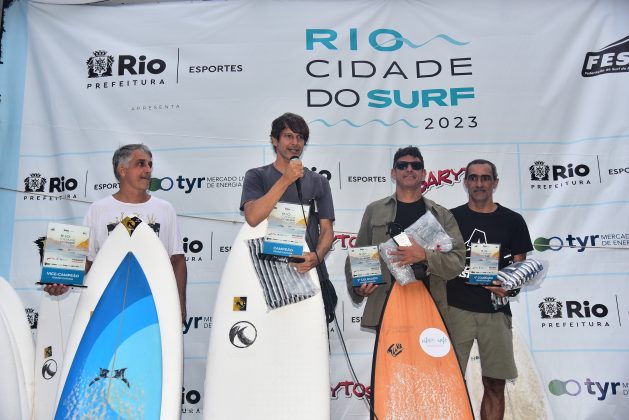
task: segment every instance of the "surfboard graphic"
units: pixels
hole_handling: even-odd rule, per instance
[[[54,417],[56,401],[59,385],[59,380],[70,329],[80,294],[78,290],[72,290],[60,296],[52,296],[46,293],[42,293],[42,298],[39,308],[39,317],[35,349],[35,381],[34,420],[49,420]]]
[[[116,227],[97,256],[86,280],[87,289],[82,292],[70,333],[55,419],[83,418],[174,419],[180,417],[180,395],[182,376],[182,335],[179,303],[175,281],[170,260],[154,232],[143,222],[128,229],[122,223]]]
[[[546,393],[528,346],[514,324],[512,331],[515,361],[518,372],[518,378],[506,381],[505,392],[505,420],[528,419],[551,420],[553,416]],[[475,415],[480,419],[480,406],[483,394],[482,375],[477,342],[473,343],[465,375],[468,389]]]
[[[327,327],[321,295],[315,269],[308,273],[311,283],[317,290],[314,296],[302,300],[287,295],[278,279],[283,277],[277,267],[257,263],[257,268],[268,276],[268,285],[263,287],[256,273],[248,240],[263,237],[266,229],[266,221],[255,228],[245,224],[236,237],[223,272],[217,295],[209,344],[205,384],[204,420],[240,419],[271,420],[311,419],[315,420],[330,419],[330,393]],[[287,303],[275,309],[268,310],[265,296],[271,302]]]
[[[372,399],[375,415],[380,420],[451,419],[454,420],[473,419],[472,411],[462,375],[449,337],[442,319],[423,282],[419,281],[402,286],[395,281],[388,297],[383,313],[381,325],[376,338],[372,376]],[[372,412],[371,419],[375,418]]]
[[[24,307],[19,297],[13,288],[4,278],[0,277],[0,371],[2,375],[0,382],[0,419],[31,419],[33,400],[33,374],[34,352],[33,340],[31,334]]]

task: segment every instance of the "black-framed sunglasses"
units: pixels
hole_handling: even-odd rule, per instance
[[[396,169],[401,170],[405,170],[408,166],[409,165],[411,166],[413,170],[420,170],[424,169],[424,165],[423,162],[414,161],[412,162],[403,161],[399,161],[394,164]]]

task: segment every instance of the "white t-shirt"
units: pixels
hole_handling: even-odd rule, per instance
[[[95,202],[89,207],[82,224],[90,228],[88,260],[94,261],[96,255],[112,230],[116,227],[119,222],[128,216],[138,216],[154,230],[163,244],[169,256],[180,254],[184,254],[176,213],[173,206],[167,201],[152,196],[144,203],[124,203],[117,200],[111,195]]]

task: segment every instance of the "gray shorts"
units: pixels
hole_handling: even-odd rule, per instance
[[[473,342],[477,340],[482,371],[482,376],[498,379],[513,379],[517,377],[517,371],[514,359],[511,316],[505,314],[501,312],[493,313],[480,313],[463,310],[455,307],[449,306],[448,310],[449,330],[461,369],[465,372]]]

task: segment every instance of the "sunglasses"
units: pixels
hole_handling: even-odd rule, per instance
[[[420,170],[424,169],[424,165],[423,162],[419,162],[415,161],[411,162],[403,161],[399,161],[394,164],[396,169],[401,170],[405,170],[409,165],[411,166],[413,170]]]

